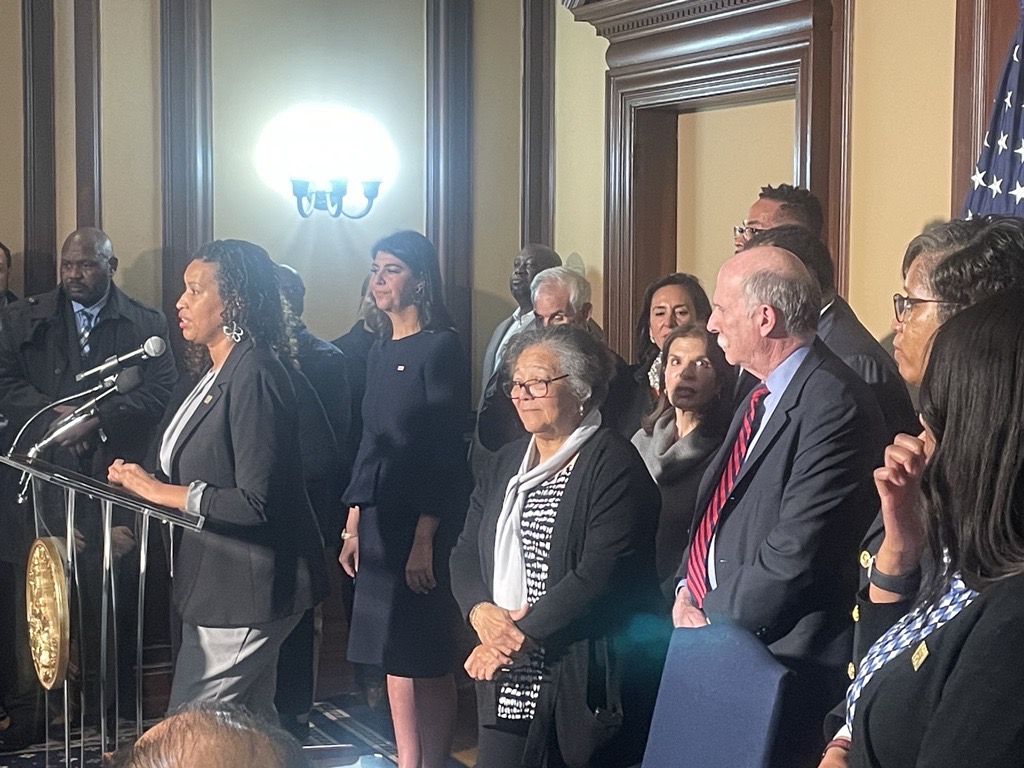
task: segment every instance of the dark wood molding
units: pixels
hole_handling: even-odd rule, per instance
[[[828,230],[831,234],[830,245],[836,267],[835,273],[836,287],[840,296],[847,297],[849,288],[849,252],[851,197],[851,158],[853,63],[853,37],[855,0],[834,0],[832,25],[833,29],[831,95],[832,109],[831,122],[832,126],[829,177]]]
[[[76,150],[76,200],[77,226],[102,228],[100,140],[100,36],[99,0],[75,0],[74,9],[75,112]]]
[[[447,302],[464,344],[471,344],[472,254],[471,126],[472,90],[472,0],[428,0],[426,8],[426,234],[437,247]]]
[[[833,137],[832,124],[848,119],[849,83],[843,81],[849,34],[850,0],[681,0],[653,3],[640,0],[593,0],[570,6],[577,19],[589,21],[608,39],[607,161],[605,268],[605,321],[610,345],[628,359],[632,353],[632,331],[646,284],[675,267],[675,211],[661,211],[659,194],[674,198],[675,174],[658,174],[643,160],[647,152],[662,152],[665,157],[676,157],[676,133],[667,127],[679,112],[703,106],[744,103],[780,92],[794,94],[797,118],[794,158],[796,181],[816,193],[828,213],[826,237],[840,276],[847,274],[848,167],[844,177],[840,161],[845,139]],[[834,194],[841,197],[835,210],[829,205]]]
[[[56,283],[56,193],[54,89],[54,10],[53,3],[22,0],[22,17],[24,110],[24,260],[25,296],[49,291]]]
[[[194,251],[213,236],[211,87],[211,23],[210,0],[160,0],[162,209],[163,221],[162,306],[168,319],[176,316],[175,304],[180,294],[181,276]],[[171,333],[172,345],[179,357],[184,343],[179,334]]]
[[[555,57],[554,42],[555,4],[547,0],[523,0],[523,43],[522,54],[523,68],[521,170],[521,247],[531,242],[553,246],[554,190],[554,67]]]
[[[969,187],[969,181],[979,154],[990,115],[994,90],[999,81],[1007,52],[1021,11],[1018,0],[957,0],[954,63],[952,166],[950,215],[959,216]]]

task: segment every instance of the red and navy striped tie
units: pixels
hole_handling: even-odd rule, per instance
[[[714,494],[700,522],[697,532],[691,545],[687,566],[687,587],[693,597],[695,607],[702,607],[704,598],[708,590],[707,569],[707,560],[710,542],[722,509],[732,490],[737,475],[744,460],[753,431],[758,405],[768,393],[767,387],[762,383],[753,390],[740,428],[732,447],[728,460],[724,467]]]

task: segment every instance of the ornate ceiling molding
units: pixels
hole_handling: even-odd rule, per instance
[[[717,16],[724,16],[758,7],[783,5],[792,0],[563,0],[563,4],[571,11],[578,20],[587,21],[594,25],[600,35],[612,41],[663,31],[698,21],[706,21]]]

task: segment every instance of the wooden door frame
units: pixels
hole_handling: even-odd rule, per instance
[[[667,118],[653,118],[649,110],[668,114],[702,106],[743,102],[765,89],[791,88],[796,100],[795,180],[819,196],[827,215],[827,240],[835,261],[838,286],[842,294],[847,283],[848,153],[849,49],[851,0],[665,0],[563,0],[578,20],[588,21],[609,41],[606,100],[606,221],[604,267],[605,322],[610,345],[624,355],[631,356],[632,331],[647,283],[675,268],[675,216],[667,216],[664,202],[676,173],[661,172],[645,159],[641,138],[659,137],[663,165],[671,165],[677,150],[669,148]],[[652,194],[636,187],[637,174],[662,186]]]

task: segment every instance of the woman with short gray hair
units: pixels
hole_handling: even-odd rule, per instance
[[[517,334],[505,353],[510,377],[506,389],[529,436],[507,445],[495,454],[473,495],[465,528],[451,556],[452,591],[479,640],[464,666],[478,684],[478,764],[494,768],[509,766],[611,766],[636,764],[641,759],[668,628],[661,610],[654,564],[654,540],[660,497],[636,449],[610,429],[602,428],[600,411],[613,365],[606,349],[585,331],[564,324]],[[630,632],[641,613],[649,616],[647,633]]]

